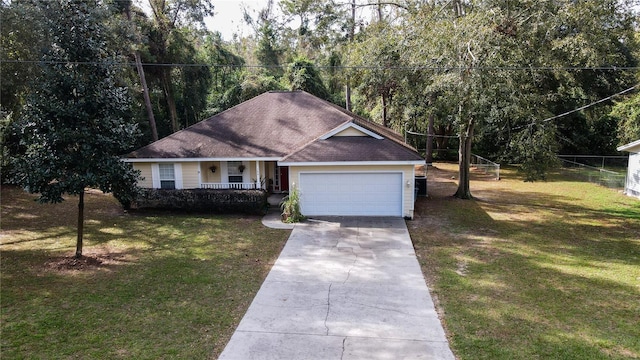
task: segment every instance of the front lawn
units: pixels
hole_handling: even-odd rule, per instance
[[[95,192],[87,194],[85,261],[75,262],[67,259],[74,253],[76,198],[59,205],[39,205],[17,188],[2,186],[2,197],[0,357],[5,358],[127,358],[146,359],[169,358],[216,358],[229,339],[286,240],[290,232],[263,228],[258,217],[162,213],[123,213],[114,198]],[[500,182],[477,174],[471,184],[476,200],[466,201],[450,198],[455,191],[456,165],[438,164],[429,173],[429,198],[417,201],[416,219],[407,223],[425,274],[438,305],[454,353],[461,359],[640,359],[640,201],[596,185],[578,182],[554,173],[547,182],[525,183],[513,169],[503,170]]]
[[[171,358],[194,359],[217,358],[241,319],[289,235],[289,231],[266,229],[256,216],[222,216],[163,212],[147,213],[124,213],[112,196],[90,191],[85,198],[85,259],[79,262],[68,258],[74,254],[77,199],[72,197],[62,204],[44,205],[33,202],[34,197],[14,187],[2,186],[1,287],[1,341],[0,356],[4,359],[30,358],[71,359],[152,359]]]
[[[423,270],[438,304],[453,351],[459,359],[621,359],[640,358],[640,200],[627,197],[616,191],[588,183],[576,182],[557,172],[545,182],[527,183],[512,169],[502,170],[502,180],[496,181],[487,176],[477,174],[470,185],[476,200],[467,201],[450,198],[455,191],[457,173],[455,164],[436,164],[436,168],[429,170],[429,198],[418,200],[415,220],[407,222]]]

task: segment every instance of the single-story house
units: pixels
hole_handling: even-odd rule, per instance
[[[389,129],[303,91],[273,91],[265,93],[130,153],[123,159],[140,171],[143,178],[138,185],[144,188],[184,189],[195,188],[218,189],[262,189],[277,193],[286,193],[295,186],[300,194],[301,213],[307,216],[335,215],[394,216],[412,218],[414,210],[415,166],[426,162],[411,146],[404,143],[402,136]]]
[[[630,152],[628,163],[627,175],[625,183],[625,193],[630,196],[634,196],[640,198],[640,139],[635,141],[617,148],[618,151],[625,151]]]

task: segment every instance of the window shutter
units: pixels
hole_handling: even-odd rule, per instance
[[[198,188],[202,188],[202,173],[201,171],[202,167],[202,163],[200,162],[198,162],[198,168],[197,172],[198,176]]]
[[[183,189],[183,181],[182,170],[182,166],[180,163],[176,163],[175,165],[174,163],[175,183],[175,188],[178,189]]]
[[[160,184],[159,165],[156,163],[151,165],[152,175],[152,186],[154,189],[158,189],[162,186]]]

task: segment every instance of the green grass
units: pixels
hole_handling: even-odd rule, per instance
[[[92,263],[75,266],[69,261],[75,250],[76,199],[72,198],[62,204],[42,205],[34,202],[32,197],[15,188],[2,186],[1,289],[1,358],[109,359],[120,358],[151,359],[174,358],[195,359],[216,358],[228,341],[287,239],[289,231],[267,229],[261,225],[260,218],[251,216],[223,216],[164,212],[148,213],[124,213],[112,197],[94,192],[86,196],[85,255],[96,260]]]
[[[640,201],[623,195],[619,192],[592,184],[578,182],[554,173],[547,182],[525,183],[513,169],[503,169],[501,182],[480,175],[470,183],[475,200],[467,201],[450,198],[455,191],[455,165],[437,164],[437,169],[429,171],[429,198],[418,200],[415,220],[407,223],[425,274],[438,303],[452,348],[459,359],[619,359],[640,358]]]
[[[113,198],[95,192],[87,195],[86,254],[101,263],[77,269],[64,260],[74,253],[76,199],[57,205],[38,205],[31,197],[12,187],[2,187],[2,198],[0,358],[95,358],[100,359],[215,358],[220,354],[289,235],[288,231],[264,229],[258,217],[162,213],[123,213]],[[503,169],[500,182],[478,175],[470,184],[476,200],[466,201],[450,198],[455,191],[455,165],[441,164],[429,172],[429,199],[418,199],[416,219],[407,223],[423,269],[436,300],[454,353],[461,359],[640,359],[640,201],[602,187],[553,174],[547,182],[525,183],[511,168]]]

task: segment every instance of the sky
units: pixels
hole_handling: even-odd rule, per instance
[[[212,0],[214,7],[215,16],[207,18],[205,22],[208,28],[213,31],[219,31],[222,35],[223,39],[228,41],[233,39],[233,33],[246,36],[252,34],[252,30],[250,26],[244,23],[243,16],[243,8],[247,8],[252,15],[256,15],[259,10],[265,7],[269,0]],[[633,8],[640,13],[640,0],[638,0],[638,4]],[[277,12],[278,9],[278,0],[274,0],[274,7]]]
[[[205,23],[208,29],[212,31],[217,31],[221,33],[223,39],[229,41],[233,39],[233,34],[237,33],[242,36],[246,36],[251,35],[253,31],[251,27],[244,22],[243,15],[243,9],[246,8],[251,15],[255,16],[259,10],[265,8],[269,0],[210,0],[214,7],[214,16],[205,18]],[[135,4],[143,9],[148,14],[152,13],[147,0],[134,0]],[[279,0],[274,0],[274,10],[278,11],[278,4]]]
[[[224,40],[232,40],[234,32],[244,36],[251,34],[252,30],[249,26],[244,23],[243,16],[243,8],[247,8],[252,15],[266,6],[268,0],[212,0],[215,16],[206,19],[206,23],[208,30],[217,31],[221,33]],[[276,0],[275,5],[279,2]]]

